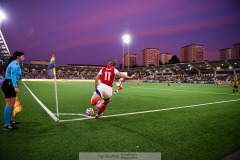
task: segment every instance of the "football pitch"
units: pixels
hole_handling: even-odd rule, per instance
[[[15,118],[21,122],[18,130],[8,131],[0,130],[0,160],[10,159],[19,160],[26,159],[37,160],[43,159],[56,160],[79,159],[79,152],[161,152],[162,159],[171,160],[204,160],[215,160],[220,159],[232,153],[240,148],[240,95],[231,95],[232,91],[228,84],[217,87],[212,84],[181,84],[181,87],[174,83],[168,87],[166,83],[142,83],[139,85],[133,82],[129,82],[123,83],[124,89],[113,95],[112,99],[102,117],[97,119],[86,116],[85,112],[87,108],[94,107],[90,106],[90,100],[93,93],[94,82],[57,82],[59,113],[60,122],[55,122],[51,115],[56,114],[56,102],[54,86],[54,82],[34,82],[27,81],[19,83],[20,93],[18,96],[23,109]],[[3,94],[1,90],[0,95],[0,102],[1,108],[0,125],[3,126],[3,112],[5,103]],[[49,112],[46,112],[46,107]]]

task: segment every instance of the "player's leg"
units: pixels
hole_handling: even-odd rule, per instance
[[[103,99],[102,101],[100,101],[96,108],[98,112],[96,115],[96,118],[99,118],[101,115],[102,117],[102,115],[106,108],[108,103],[110,102],[111,98],[107,99]]]
[[[97,94],[93,94],[92,98],[91,99],[91,103],[90,101],[91,105],[96,105],[98,102],[100,98],[101,97]]]
[[[118,89],[118,91],[123,89],[122,83],[117,89]]]
[[[115,95],[118,91],[118,88],[116,88],[116,91],[115,89],[114,93]]]
[[[100,94],[101,88],[102,87],[98,87],[95,91],[93,95],[92,94],[91,103],[90,101],[91,105],[95,105],[96,107],[97,112],[96,117],[97,118],[101,116],[103,111],[105,110],[104,106],[103,108],[102,105],[104,102],[103,98],[101,101],[100,99],[102,96],[101,92]],[[100,112],[102,113],[99,113]]]
[[[104,86],[103,89],[104,87],[103,93],[103,97],[104,97],[102,101],[101,101],[97,104],[96,108],[98,112],[96,115],[96,118],[99,118],[105,110],[107,106],[107,105],[110,101],[112,96],[112,88],[108,86]]]
[[[94,92],[92,96],[91,100],[90,104],[91,102],[91,105],[97,105],[98,102],[101,97],[101,94],[98,88],[94,91]]]
[[[117,87],[115,91],[114,90],[114,94],[118,93],[119,89],[120,86],[121,88],[121,83],[117,82],[116,85]]]
[[[233,91],[233,94],[235,94],[235,86],[232,87]]]

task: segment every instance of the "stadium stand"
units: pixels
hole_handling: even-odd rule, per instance
[[[232,76],[235,74],[240,74],[240,59],[233,59],[231,60],[213,61],[199,62],[183,63],[162,65],[158,66],[140,67],[127,69],[125,70],[119,69],[120,72],[126,72],[130,75],[132,74],[136,74],[136,79],[140,79],[146,82],[165,82],[169,76],[174,83],[179,77],[181,80],[181,82],[192,83],[214,83],[214,79],[217,78],[224,82],[227,78]],[[57,79],[78,79],[85,80],[94,79],[97,73],[98,73],[102,66],[86,65],[56,65]],[[52,78],[47,75],[47,69],[48,65],[36,64],[27,64],[23,63],[25,64],[21,64],[22,71],[23,73],[22,78],[33,79],[47,79]],[[0,65],[0,73],[3,77],[4,73],[4,69],[7,62],[6,55],[4,61]]]
[[[167,77],[172,77],[174,80],[178,78],[181,78],[182,82],[208,83],[214,83],[214,79],[218,78],[219,79],[223,81],[224,81],[229,77],[233,76],[235,74],[240,74],[240,59],[232,59],[230,60],[223,60],[213,61],[197,62],[181,63],[173,64],[169,64],[157,66],[141,67],[135,68],[131,68],[127,70],[126,70],[129,74],[133,74],[133,73],[137,74],[137,77],[144,80],[145,81],[154,82],[162,82],[166,81]],[[124,70],[119,70],[122,71]]]
[[[214,78],[220,80],[224,83],[227,79],[235,74],[240,74],[240,59],[231,59],[233,60],[212,61],[200,62],[182,63],[162,65],[158,66],[140,67],[127,69],[125,70],[119,69],[120,72],[126,72],[130,75],[132,74],[136,74],[136,79],[140,79],[145,82],[165,82],[169,76],[172,82],[176,82],[179,77],[181,82],[192,83],[214,83]],[[57,79],[78,79],[85,80],[94,79],[97,74],[102,66],[86,65],[56,65]],[[47,79],[52,78],[47,75],[47,69],[48,65],[34,64],[20,64],[23,72],[23,78],[32,79]],[[1,68],[4,68],[4,65],[1,65]]]

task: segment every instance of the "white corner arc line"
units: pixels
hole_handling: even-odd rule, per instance
[[[33,93],[27,86],[23,81],[22,82],[31,94],[34,98],[40,105],[50,116],[53,120],[57,122],[58,121],[59,121],[55,115],[40,101]]]
[[[234,100],[223,101],[208,103],[200,104],[185,106],[178,107],[168,108],[161,109],[155,110],[144,111],[138,112],[132,112],[123,114],[119,114],[104,116],[101,117],[101,119],[103,118],[114,117],[125,116],[129,115],[133,115],[147,113],[157,112],[171,110],[182,109],[186,108],[190,108],[200,106],[205,106],[214,104],[218,104],[231,102],[240,101],[240,99],[236,99]],[[92,119],[95,117],[89,117],[87,118],[72,119],[68,120],[59,120],[59,122],[65,122],[74,121],[78,121]]]

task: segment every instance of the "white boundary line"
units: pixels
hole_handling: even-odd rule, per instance
[[[158,112],[163,111],[174,110],[178,109],[191,108],[201,106],[205,106],[214,104],[218,104],[231,102],[240,101],[240,99],[236,99],[234,100],[223,101],[208,103],[200,104],[185,106],[171,108],[167,108],[155,110],[144,111],[138,112],[134,112],[122,114],[118,114],[105,116],[100,117],[102,120],[102,118],[115,117],[123,116],[132,115],[147,113]],[[86,118],[73,119],[69,120],[59,120],[59,122],[65,122],[74,121],[78,121],[85,120],[94,119],[94,117],[88,117]]]
[[[71,113],[59,113],[59,115],[63,115],[64,117],[64,115],[75,116],[80,116],[89,117],[89,116],[85,114],[81,114]],[[53,114],[58,115],[56,113]]]
[[[190,92],[201,93],[205,94],[203,93],[209,94],[207,93],[214,94],[219,94],[232,95],[228,93],[222,93],[210,92],[196,91],[183,90],[179,90],[167,89],[153,88],[138,87],[130,87],[133,88],[137,88],[148,89],[163,90],[173,91],[184,92]]]
[[[73,115],[82,116],[88,116],[84,114],[72,113],[59,113],[59,115],[70,115],[75,116]],[[55,115],[57,114],[55,113],[54,113]]]
[[[22,82],[31,94],[34,98],[40,105],[50,116],[54,121],[58,122],[59,121],[55,115],[40,101],[33,93],[27,86],[23,81]]]

